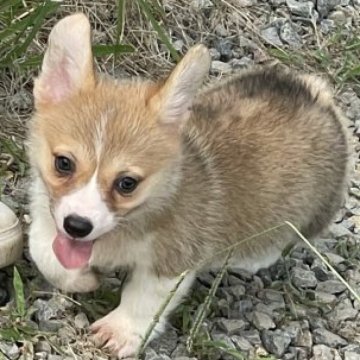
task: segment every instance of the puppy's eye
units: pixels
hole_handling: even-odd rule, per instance
[[[64,156],[56,156],[55,159],[55,167],[59,174],[64,175],[68,175],[72,174],[75,170],[75,166],[74,162],[70,159]]]
[[[117,191],[121,194],[126,195],[132,193],[136,188],[139,182],[138,180],[133,178],[129,176],[124,176],[115,181],[115,187]]]

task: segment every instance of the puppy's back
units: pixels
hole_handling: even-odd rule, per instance
[[[343,201],[347,170],[348,158],[347,139],[343,128],[341,114],[334,104],[331,93],[326,84],[317,78],[306,75],[293,75],[277,66],[247,71],[221,85],[209,89],[199,96],[194,106],[193,117],[187,129],[190,141],[211,166],[213,178],[217,180],[217,187],[224,203],[222,214],[231,220],[229,231],[240,236],[250,235],[287,220],[292,222],[307,236],[312,237],[321,231],[331,220]],[[260,245],[271,244],[273,239],[269,238]]]

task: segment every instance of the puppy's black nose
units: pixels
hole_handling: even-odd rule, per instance
[[[64,220],[63,225],[65,230],[69,235],[73,237],[78,238],[84,237],[91,233],[93,226],[89,219],[75,215],[68,215]]]

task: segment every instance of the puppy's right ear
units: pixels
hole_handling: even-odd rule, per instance
[[[80,90],[95,86],[95,79],[91,46],[90,23],[84,14],[80,13],[68,16],[58,22],[51,31],[48,42],[48,47],[45,54],[40,75],[35,81],[34,90],[35,106],[58,103],[75,94]]]

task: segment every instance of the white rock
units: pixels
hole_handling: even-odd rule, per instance
[[[23,240],[21,226],[19,221],[15,214],[8,206],[1,202],[0,203],[0,268],[7,266],[13,263],[16,259],[20,257],[23,249]]]
[[[223,61],[213,60],[211,66],[211,71],[213,71],[219,73],[227,73],[231,72],[232,68],[230,64],[222,62]]]

